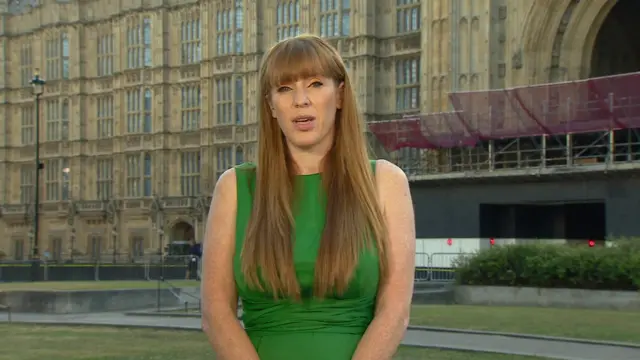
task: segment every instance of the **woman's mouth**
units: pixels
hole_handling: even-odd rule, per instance
[[[312,130],[315,126],[315,117],[311,116],[299,116],[294,119],[294,125],[297,131],[308,131]]]

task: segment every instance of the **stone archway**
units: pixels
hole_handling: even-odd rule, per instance
[[[640,71],[640,2],[636,0],[618,0],[607,14],[594,38],[591,56],[584,59],[589,61],[589,76],[594,77],[630,73]]]
[[[175,242],[190,241],[194,239],[194,227],[189,223],[185,221],[178,221],[171,227],[170,236],[170,242]]]
[[[616,5],[616,1],[604,0],[591,0],[589,1],[581,1],[575,9],[574,16],[567,30],[565,39],[562,46],[563,55],[560,61],[560,65],[568,70],[568,80],[582,79],[590,77],[591,60],[596,38],[604,22],[612,9]]]
[[[520,84],[545,83],[564,80],[575,80],[589,77],[590,73],[592,54],[597,36],[610,11],[618,2],[607,0],[591,0],[587,1],[573,0],[552,0],[550,1],[536,1],[532,6],[522,29],[522,47],[525,59],[525,70],[521,77],[516,81]]]
[[[536,1],[532,4],[524,23],[521,34],[524,63],[524,71],[519,79],[516,79],[517,85],[547,83],[551,66],[553,44],[556,37],[557,30],[561,24],[564,13],[573,0],[553,0],[549,1]]]

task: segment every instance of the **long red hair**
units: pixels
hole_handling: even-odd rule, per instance
[[[360,255],[365,248],[375,248],[379,256],[381,277],[386,275],[387,229],[378,199],[374,177],[369,160],[364,122],[358,111],[356,100],[346,68],[338,52],[319,36],[301,35],[280,42],[270,49],[264,57],[260,71],[260,112],[255,195],[252,215],[249,222],[241,255],[243,273],[249,285],[262,291],[266,288],[277,297],[301,298],[294,266],[292,234],[293,218],[292,213],[294,166],[290,158],[283,134],[276,120],[272,116],[268,98],[272,88],[297,79],[315,76],[323,76],[333,79],[337,84],[344,83],[342,107],[337,113],[334,143],[322,164],[324,189],[332,189],[327,198],[326,221],[315,269],[314,296],[325,297],[335,291],[340,294],[345,291],[352,277]]]

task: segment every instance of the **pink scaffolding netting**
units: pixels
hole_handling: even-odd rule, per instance
[[[483,140],[513,138],[544,135],[558,135],[570,133],[581,133],[630,128],[640,128],[640,72],[628,74],[594,78],[578,81],[546,84],[495,90],[458,92],[448,94],[455,111],[444,113],[423,114],[389,121],[373,122],[369,124],[370,130],[388,151],[392,151],[408,147],[430,149],[464,146],[473,146],[479,141]]]

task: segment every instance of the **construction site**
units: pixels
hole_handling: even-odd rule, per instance
[[[449,94],[452,111],[448,112],[406,116],[400,119],[371,123],[369,129],[393,161],[402,166],[412,182],[412,193],[416,209],[417,238],[426,239],[498,239],[511,242],[529,241],[533,239],[567,241],[603,241],[609,237],[637,236],[640,232],[640,223],[637,218],[640,205],[640,72],[578,80],[492,90],[453,92]]]

